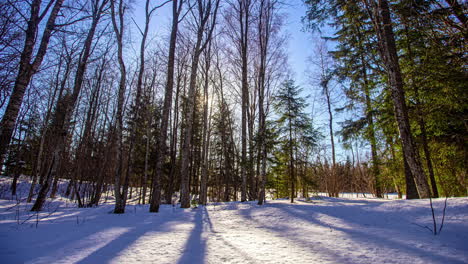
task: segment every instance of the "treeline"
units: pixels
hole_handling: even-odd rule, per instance
[[[2,67],[2,119],[0,152],[6,175],[14,175],[14,187],[20,173],[30,175],[32,184],[28,202],[34,201],[33,211],[41,210],[47,197],[56,197],[59,178],[70,179],[65,195],[75,198],[80,207],[97,206],[104,190],[113,189],[116,202],[115,213],[122,213],[133,188],[140,188],[140,203],[151,203],[150,211],[158,212],[160,202],[170,202],[174,192],[180,191],[181,207],[187,208],[195,197],[204,205],[209,199],[230,200],[264,199],[266,176],[265,132],[273,92],[286,77],[285,37],[282,32],[283,23],[282,4],[278,1],[223,1],[217,0],[141,1],[137,3],[121,0],[69,1],[34,1],[2,2],[2,58],[6,67]],[[155,39],[153,26],[164,27],[151,22],[163,10],[171,14],[172,20],[166,37]]]
[[[193,200],[205,205],[208,201],[258,200],[261,205],[268,194],[274,197],[308,197],[311,191],[324,191],[335,197],[342,191],[371,192],[379,196],[386,192],[406,193],[408,198],[419,198],[466,194],[466,53],[464,41],[466,34],[465,6],[427,1],[395,4],[389,9],[386,1],[331,1],[324,5],[319,1],[305,1],[309,9],[304,21],[313,28],[331,17],[338,32],[334,40],[339,44],[332,54],[334,62],[331,68],[324,64],[320,84],[328,103],[332,157],[320,155],[318,147],[324,133],[315,129],[302,90],[290,78],[287,65],[284,2],[277,0],[213,0],[131,1],[119,0],[47,1],[34,0],[0,2],[0,86],[0,107],[2,114],[0,141],[0,160],[6,175],[13,175],[12,193],[20,173],[30,175],[32,183],[28,198],[34,212],[41,210],[47,198],[57,196],[59,179],[69,179],[65,195],[75,199],[80,207],[98,206],[104,191],[113,190],[115,199],[115,213],[124,213],[127,200],[138,190],[140,204],[150,203],[150,212],[158,212],[160,203],[170,203],[174,192],[180,192],[181,208],[188,208]],[[335,111],[330,103],[329,82],[340,82],[348,99],[346,109],[360,118],[345,121],[338,134],[351,154],[346,163],[336,162],[333,123]],[[154,23],[155,17],[169,10],[172,17],[168,28]],[[363,142],[368,142],[371,147],[371,158],[367,159],[358,153]],[[154,37],[154,26],[167,31],[165,37]]]
[[[385,0],[337,1],[305,0],[307,13],[303,20],[310,30],[316,30],[328,22],[336,33],[327,39],[337,44],[330,55],[334,63],[325,69],[321,84],[334,80],[342,85],[347,104],[336,111],[352,113],[353,118],[346,120],[338,131],[345,146],[354,155],[362,144],[370,146],[370,156],[364,167],[372,174],[375,193],[378,197],[390,189],[406,194],[408,198],[419,198],[467,195],[468,133],[467,121],[468,111],[466,38],[467,34],[467,4],[455,0],[437,1],[389,1]]]

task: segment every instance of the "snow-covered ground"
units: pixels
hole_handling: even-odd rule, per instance
[[[38,215],[27,211],[32,204],[5,199],[0,199],[0,263],[191,263],[397,263],[468,263],[468,198],[450,198],[447,202],[445,223],[440,235],[434,236],[424,226],[432,227],[432,217],[428,200],[392,200],[361,198],[325,198],[307,202],[299,201],[291,205],[287,200],[268,201],[266,205],[260,207],[253,202],[245,203],[220,203],[194,209],[182,209],[163,205],[159,213],[148,213],[148,205],[129,205],[124,215],[112,215],[113,204],[105,204],[96,208],[79,208],[63,199],[58,199],[48,204],[45,211]],[[435,199],[434,204],[439,225],[445,199]]]

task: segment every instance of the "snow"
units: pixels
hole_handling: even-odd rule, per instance
[[[0,199],[0,263],[7,263],[312,263],[468,263],[468,198],[448,198],[445,223],[440,235],[433,236],[425,226],[432,228],[432,217],[428,200],[391,200],[368,198],[323,198],[314,198],[311,202],[299,201],[291,205],[287,200],[267,201],[267,205],[259,206],[254,202],[213,203],[207,206],[194,209],[182,209],[168,205],[162,205],[159,213],[148,213],[148,205],[129,204],[124,215],[112,215],[113,203],[107,203],[96,208],[77,208],[65,198],[60,198],[48,203],[44,211],[39,214],[29,212],[30,204],[13,199]],[[434,206],[439,225],[445,199],[434,199]],[[19,190],[27,190],[27,185],[22,181]]]

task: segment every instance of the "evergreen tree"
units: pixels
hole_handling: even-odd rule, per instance
[[[276,121],[278,129],[279,137],[281,144],[282,152],[285,156],[278,157],[280,161],[288,164],[287,173],[289,179],[290,191],[290,198],[292,204],[297,193],[296,192],[297,159],[301,141],[311,145],[316,141],[318,135],[312,125],[312,121],[305,112],[305,108],[309,105],[305,102],[305,98],[301,96],[302,89],[294,84],[294,80],[290,79],[283,83],[277,94],[273,105],[279,117]]]

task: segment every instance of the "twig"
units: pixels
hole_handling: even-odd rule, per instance
[[[29,217],[19,224],[20,225],[24,224],[26,222],[34,216],[35,216],[35,214],[31,214]]]
[[[60,207],[60,205],[58,205],[54,210],[47,215],[41,218],[41,220],[47,218],[56,212],[57,212],[57,211]],[[49,220],[49,221],[53,223],[53,220]]]
[[[57,206],[54,211],[51,212],[47,215],[39,219],[39,211],[37,211],[36,216],[36,229],[37,227],[37,222],[44,219],[49,217],[50,216],[58,210],[60,206]],[[22,222],[19,224],[21,225],[28,221],[30,219],[35,215],[33,214],[31,215]],[[50,220],[48,221],[52,222],[54,221]]]
[[[435,217],[434,209],[433,206],[432,199],[433,198],[429,197],[430,205],[432,214],[433,222],[433,231],[434,235],[437,235],[437,225]]]
[[[16,200],[16,204],[6,209],[5,208],[5,212],[10,210],[16,207],[17,206],[19,206],[22,201],[26,200],[26,198],[22,199],[18,199]]]
[[[439,234],[440,234],[444,224],[446,210],[448,197],[446,197],[444,205],[443,214],[443,215],[441,223],[439,230]]]

